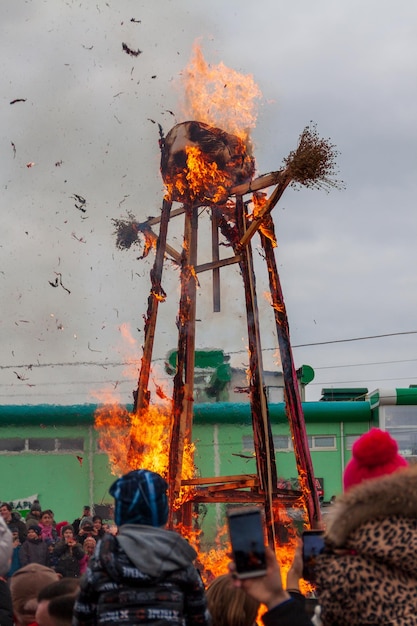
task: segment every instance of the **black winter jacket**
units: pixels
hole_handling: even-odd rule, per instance
[[[52,559],[54,563],[53,567],[57,573],[61,574],[63,577],[80,578],[80,563],[85,554],[81,545],[77,543],[72,547],[68,546],[64,539],[56,543],[52,555]]]
[[[97,546],[94,556],[90,558],[86,574],[81,581],[81,590],[74,608],[73,626],[118,626],[159,625],[169,624],[173,626],[206,626],[211,623],[206,604],[204,587],[199,573],[193,564],[196,554],[195,550],[176,532],[149,526],[127,524],[121,527],[117,537],[106,534]]]
[[[46,543],[42,539],[38,538],[39,539],[27,539],[23,543],[19,552],[20,565],[25,566],[31,563],[37,563],[48,567],[50,563],[48,547]]]
[[[278,605],[262,615],[262,620],[265,626],[312,626],[312,623],[305,610],[305,597],[298,593],[291,593],[291,599]]]

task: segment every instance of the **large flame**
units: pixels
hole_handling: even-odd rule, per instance
[[[207,64],[199,44],[195,43],[193,47],[193,53],[188,65],[182,73],[181,87],[184,95],[183,112],[186,119],[195,119],[213,126],[218,126],[228,132],[238,136],[244,140],[248,139],[250,129],[255,128],[257,117],[257,106],[262,93],[251,75],[244,75],[226,66],[221,62],[216,65]]]
[[[95,426],[99,434],[99,447],[108,454],[110,470],[114,475],[119,476],[134,469],[145,468],[158,473],[167,478],[168,473],[169,450],[172,426],[172,400],[168,398],[168,391],[153,369],[151,376],[152,389],[155,397],[148,407],[135,413],[130,411],[120,403],[120,399],[115,389],[107,389],[95,394],[102,405],[95,412]],[[190,443],[184,447],[183,466],[183,479],[189,479],[195,476],[194,456],[194,445]],[[124,324],[119,328],[129,354],[137,349],[137,342],[132,336],[128,325]],[[138,360],[125,357],[127,366],[123,374],[131,379],[137,372]],[[176,507],[189,498],[192,493],[192,487],[183,487],[180,492]]]

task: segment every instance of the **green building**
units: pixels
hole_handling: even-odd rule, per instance
[[[31,498],[38,496],[42,506],[54,510],[57,521],[66,520],[71,521],[80,514],[83,506],[88,504],[106,518],[110,516],[111,498],[107,491],[114,478],[111,473],[107,455],[100,450],[98,443],[99,435],[94,426],[95,404],[69,406],[41,405],[19,406],[0,406],[0,470],[2,478],[0,498],[4,501],[14,501],[17,508],[26,509]],[[401,453],[413,462],[417,457],[417,388],[378,390],[354,400],[346,398],[347,390],[324,390],[322,401],[302,403],[315,475],[322,482],[325,502],[342,491],[342,472],[351,455],[351,449],[355,439],[374,425],[391,432],[398,442]],[[196,445],[195,462],[198,476],[209,477],[256,473],[250,407],[247,402],[233,403],[215,402],[195,404],[193,431],[193,439]],[[277,473],[280,480],[294,482],[297,474],[289,427],[283,402],[269,404],[271,424],[276,452]],[[358,390],[350,396],[357,397]]]

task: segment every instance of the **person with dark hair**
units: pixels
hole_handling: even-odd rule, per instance
[[[165,529],[168,517],[167,482],[157,473],[144,469],[131,471],[114,482],[109,491],[115,499],[115,522],[119,529],[118,536],[107,534],[103,537],[88,565],[86,573],[81,580],[81,590],[74,607],[73,626],[100,626],[123,623],[127,626],[137,626],[154,623],[159,625],[168,624],[175,626],[207,626],[210,622],[202,579],[194,564],[197,555],[194,549],[178,533]]]
[[[86,517],[91,517],[91,507],[88,505],[84,505],[82,515],[74,520],[72,524],[74,531],[74,535],[78,535],[80,524],[82,520]]]
[[[38,563],[47,566],[49,565],[49,552],[47,544],[43,540],[41,534],[41,529],[39,525],[32,525],[28,528],[26,540],[23,543],[20,550],[19,555],[21,566],[27,565],[30,563]]]
[[[54,545],[57,540],[58,535],[54,526],[54,519],[52,510],[46,509],[41,512],[39,524],[41,531],[42,539],[49,545]]]
[[[0,503],[0,514],[8,526],[13,526],[18,529],[20,543],[23,543],[26,538],[27,531],[26,524],[21,520],[20,515],[13,511],[13,508],[10,503],[6,502]]]
[[[94,535],[96,539],[100,539],[105,533],[105,531],[103,528],[103,522],[102,517],[98,515],[94,515],[92,519],[93,525],[95,531],[95,535]]]
[[[84,552],[82,547],[76,540],[73,529],[71,525],[67,525],[61,529],[62,537],[55,545],[52,555],[55,570],[64,577],[79,578],[81,574],[80,568],[82,560],[84,556]]]
[[[73,610],[75,599],[79,591],[79,580],[74,578],[63,578],[60,580],[50,584],[43,588],[39,593],[37,598],[38,604],[36,612],[36,621],[39,626],[71,626]]]

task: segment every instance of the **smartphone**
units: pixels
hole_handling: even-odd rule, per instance
[[[237,577],[241,579],[265,575],[266,571],[264,520],[263,509],[258,507],[231,508],[227,512],[228,526],[233,558],[235,564]]]
[[[324,548],[324,530],[310,530],[308,531],[304,531],[302,536],[303,544],[303,578],[308,581],[314,583],[316,580],[315,566],[317,556],[323,552]]]

